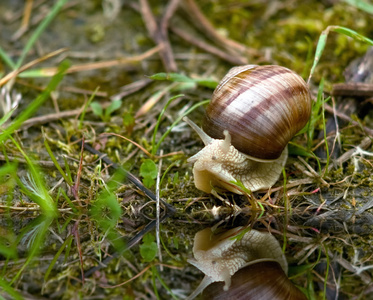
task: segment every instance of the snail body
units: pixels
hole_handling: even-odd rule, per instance
[[[197,288],[187,299],[192,300],[206,288],[206,299],[214,299],[215,296],[219,299],[250,299],[248,296],[259,282],[268,285],[268,287],[263,287],[263,295],[271,295],[270,293],[278,294],[273,298],[269,297],[255,298],[253,299],[307,299],[303,297],[295,298],[287,298],[289,294],[293,295],[298,293],[302,294],[287,278],[288,265],[279,243],[274,236],[268,233],[252,230],[245,232],[242,236],[243,227],[238,227],[215,235],[210,227],[196,233],[193,248],[194,259],[187,261],[202,271],[206,275]],[[247,278],[251,277],[250,282],[241,283]],[[278,286],[273,286],[273,282],[278,282]],[[216,287],[213,283],[222,282]],[[283,277],[277,278],[278,273]],[[209,287],[212,283],[215,288]],[[263,272],[264,268],[270,269]]]
[[[189,119],[184,119],[198,133],[206,147],[187,161],[194,162],[195,187],[210,194],[215,186],[240,194],[242,192],[231,182],[240,181],[248,189],[252,191],[271,187],[278,179],[287,160],[287,144],[299,130],[303,128],[310,118],[312,102],[308,87],[302,78],[294,72],[284,67],[269,65],[265,66],[248,65],[232,68],[222,80],[213,93],[211,101],[207,108],[201,129]]]

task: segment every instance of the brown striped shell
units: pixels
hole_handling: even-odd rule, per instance
[[[202,128],[210,137],[217,139],[224,139],[223,131],[227,129],[232,138],[232,145],[241,152],[255,159],[264,160],[273,160],[279,157],[288,143],[298,131],[304,127],[310,118],[312,102],[308,86],[301,77],[294,72],[282,66],[270,65],[261,66],[253,65],[233,67],[222,80],[214,92],[210,103],[207,108]]]
[[[232,277],[232,283],[228,291],[223,290],[224,282],[217,282],[213,283],[206,288],[203,293],[203,299],[214,300],[224,300],[228,299],[243,300],[270,300],[274,299],[279,300],[307,300],[306,296],[290,281],[279,264],[274,261],[261,261],[242,268],[235,273]]]
[[[288,265],[286,258],[279,243],[275,237],[267,232],[262,232],[252,229],[248,231],[244,232],[245,228],[241,227],[237,227],[226,231],[221,231],[217,233],[214,228],[206,228],[196,233],[193,248],[194,259],[189,259],[188,262],[195,266],[205,274],[204,278],[190,296],[185,300],[192,300],[203,291],[203,299],[218,299],[222,300],[229,299],[244,300],[253,299],[270,300],[274,299],[279,300],[306,300],[306,298],[292,283],[287,277]]]

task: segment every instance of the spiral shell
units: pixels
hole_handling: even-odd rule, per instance
[[[287,277],[288,266],[286,258],[278,241],[274,236],[266,232],[262,232],[252,229],[244,233],[241,231],[246,230],[242,227],[238,227],[215,234],[213,228],[206,228],[196,233],[193,248],[194,259],[187,260],[206,275],[200,284],[186,300],[192,300],[203,291],[203,299],[216,299],[223,300],[228,299],[247,300],[251,299],[270,300],[274,299],[281,300],[306,300],[306,298],[292,283]]]
[[[223,288],[224,283],[220,282],[213,283],[206,288],[203,293],[203,299],[214,300],[224,300],[228,299],[243,300],[270,300],[274,299],[279,300],[307,300],[306,296],[290,281],[279,264],[274,261],[261,261],[242,268],[232,276],[232,283],[228,291],[224,291]]]
[[[310,118],[312,102],[308,87],[302,78],[294,72],[284,67],[273,65],[257,66],[253,64],[232,68],[222,80],[214,92],[210,103],[207,108],[202,128],[210,137],[217,139],[224,139],[223,131],[227,130],[231,136],[233,146],[239,151],[255,159],[262,160],[273,160],[279,158],[285,147],[295,134],[304,127]]]

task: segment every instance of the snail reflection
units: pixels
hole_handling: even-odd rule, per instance
[[[263,232],[252,229],[246,232],[242,232],[243,227],[238,227],[227,231],[219,232],[213,232],[212,228],[206,228],[196,233],[194,241],[193,251],[194,259],[189,260],[190,263],[202,271],[206,275],[196,290],[186,299],[188,300],[194,299],[198,295],[203,292],[204,299],[222,299],[248,300],[253,299],[258,300],[307,300],[305,296],[287,277],[288,266],[286,258],[282,251],[280,244],[274,236],[267,232]]]

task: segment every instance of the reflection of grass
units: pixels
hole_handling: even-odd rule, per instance
[[[24,228],[19,236],[20,240],[19,243],[21,244],[26,243],[27,249],[27,256],[26,260],[21,267],[15,276],[11,279],[11,284],[16,282],[20,277],[33,260],[40,252],[45,242],[46,234],[50,226],[54,220],[52,217],[42,214],[31,222],[29,225]]]
[[[5,141],[10,140],[26,160],[28,169],[27,177],[19,178],[17,174],[17,170],[14,164],[7,164],[1,169],[7,171],[9,176],[17,183],[23,193],[31,200],[38,204],[42,213],[36,219],[23,229],[17,239],[17,243],[14,243],[7,247],[7,241],[0,240],[0,250],[3,255],[9,259],[15,256],[15,249],[18,245],[25,245],[27,250],[27,257],[25,262],[19,270],[16,275],[12,277],[11,284],[17,281],[24,271],[38,254],[43,247],[47,231],[57,215],[57,209],[55,200],[49,195],[47,186],[45,185],[43,173],[40,170],[24,151],[18,141],[12,137],[14,133],[22,124],[26,120],[47,100],[50,94],[57,86],[62,79],[65,71],[69,66],[62,63],[60,70],[51,80],[45,91],[38,97],[12,122],[0,133],[0,141],[4,143]],[[11,286],[1,280],[0,286],[16,299],[19,298],[14,290],[13,292]],[[10,189],[7,201],[9,204],[13,202],[13,198],[15,185],[7,187]]]
[[[111,180],[105,185],[105,189],[99,194],[97,200],[94,201],[90,210],[90,213],[94,220],[96,221],[100,228],[119,251],[125,247],[124,243],[119,234],[115,229],[115,227],[120,218],[122,214],[122,210],[120,206],[114,193],[117,189],[120,183],[125,180],[125,175],[122,171],[117,171],[113,176]]]
[[[14,259],[17,254],[15,249],[19,246],[26,247],[27,255],[26,260],[18,271],[11,279],[10,284],[5,280],[8,276],[4,277],[4,280],[0,280],[0,287],[8,294],[15,299],[23,299],[12,287],[12,284],[16,282],[27,268],[43,247],[48,230],[57,215],[57,209],[55,200],[49,194],[48,189],[44,181],[44,175],[31,159],[23,150],[19,142],[14,138],[16,130],[20,128],[24,122],[30,118],[50,96],[51,92],[55,90],[57,86],[63,78],[65,72],[70,65],[63,63],[60,67],[58,72],[51,80],[43,92],[32,102],[27,107],[20,115],[11,122],[6,123],[9,119],[19,101],[7,104],[12,106],[7,111],[3,109],[4,114],[0,122],[2,129],[0,136],[0,142],[4,143],[10,139],[26,161],[28,172],[26,177],[19,178],[17,172],[17,165],[8,163],[0,169],[0,175],[4,175],[3,171],[7,171],[7,176],[11,178],[6,183],[13,183],[7,186],[8,191],[7,196],[7,202],[10,207],[14,199],[14,195],[15,183],[17,183],[24,195],[39,206],[41,210],[41,214],[23,229],[16,239],[11,241],[4,238],[0,239],[0,253],[8,259]],[[39,37],[67,0],[59,0],[49,14],[37,28],[25,46],[16,63],[0,48],[0,58],[14,71],[2,79],[10,80],[18,74],[24,59]],[[10,227],[8,235],[12,236]],[[10,212],[8,209],[9,219],[11,221]],[[9,94],[9,89],[4,87]],[[7,81],[2,80],[3,84]]]

